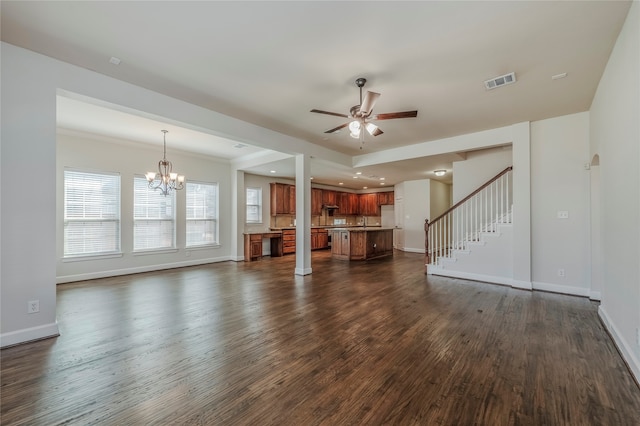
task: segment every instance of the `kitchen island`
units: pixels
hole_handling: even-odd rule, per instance
[[[332,257],[347,260],[366,260],[393,255],[393,228],[369,227],[353,227],[351,228],[338,228],[330,229],[329,232],[332,233],[331,243]]]

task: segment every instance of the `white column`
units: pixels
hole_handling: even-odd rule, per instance
[[[234,170],[231,171],[231,251],[231,260],[238,261],[244,260],[244,241],[243,236],[246,219],[245,196],[244,171]]]
[[[311,207],[310,156],[306,154],[300,154],[296,156],[296,260],[295,275],[308,275],[312,273],[311,262]]]

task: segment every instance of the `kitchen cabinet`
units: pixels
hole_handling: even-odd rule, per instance
[[[244,260],[248,262],[262,258],[263,250],[263,239],[270,239],[271,253],[271,257],[275,257],[282,256],[282,232],[267,232],[263,233],[244,233]]]
[[[324,189],[326,190],[322,190],[322,202],[324,205],[333,206],[339,205],[338,200],[338,191],[328,190]]]
[[[296,249],[296,229],[282,229],[282,246],[283,246],[282,250],[283,254],[295,253]]]
[[[371,193],[369,194],[359,194],[359,207],[358,214],[365,216],[380,216],[380,210],[378,202],[378,193]]]
[[[311,228],[311,250],[323,249],[328,248],[328,230],[320,228]]]
[[[318,216],[322,214],[323,196],[324,191],[320,189],[311,188],[311,216]]]
[[[289,214],[293,214],[292,215],[296,213],[296,189],[295,185],[288,185],[288,189],[289,193],[288,195],[289,203]]]
[[[262,234],[245,234],[245,247],[244,245],[245,253],[245,261],[249,261],[257,259],[262,256]]]
[[[332,257],[347,260],[364,260],[393,255],[393,229],[389,228],[353,228],[351,229],[333,230],[332,239]]]
[[[377,194],[378,196],[378,205],[394,205],[394,192],[392,191],[390,192],[381,192]]]
[[[343,215],[354,215],[359,214],[359,205],[358,194],[352,193],[342,192],[337,193],[339,197],[338,204],[339,208],[337,213]]]
[[[350,247],[349,232],[345,230],[332,230],[332,242],[331,251],[333,257],[345,259],[349,259]]]
[[[282,214],[295,214],[296,209],[295,208],[296,201],[295,194],[295,186],[293,185],[278,183],[270,183],[271,216]]]

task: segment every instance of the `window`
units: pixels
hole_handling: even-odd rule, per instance
[[[64,257],[112,254],[120,253],[120,175],[110,173],[95,173],[64,170]]]
[[[256,188],[246,187],[246,223],[262,223],[262,188]]]
[[[175,248],[175,191],[172,191],[169,195],[165,196],[158,190],[151,190],[145,177],[140,177],[136,176],[134,179],[134,220],[133,247],[134,251],[157,250]]]
[[[213,245],[218,244],[218,185],[209,183],[187,182],[186,187],[186,247]]]

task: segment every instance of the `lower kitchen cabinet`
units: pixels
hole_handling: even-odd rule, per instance
[[[283,229],[282,231],[283,253],[284,254],[296,253],[296,229]]]

